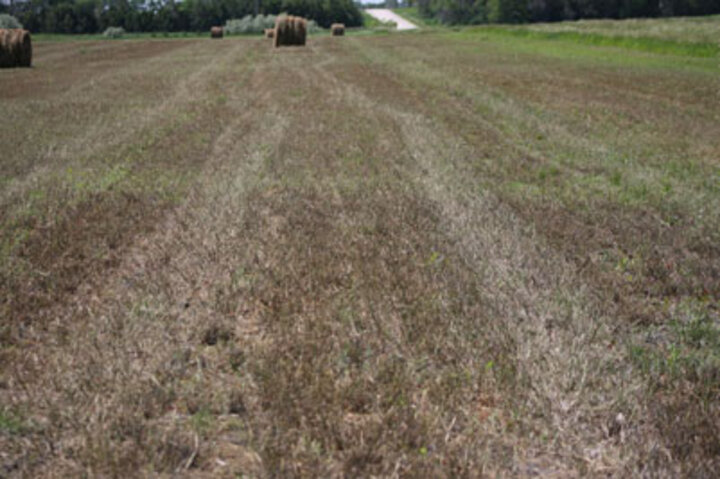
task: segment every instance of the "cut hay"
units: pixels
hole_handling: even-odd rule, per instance
[[[266,38],[274,38],[274,34],[275,30],[274,28],[268,28],[264,30],[264,34]]]
[[[211,38],[215,38],[219,39],[223,38],[224,34],[224,31],[222,27],[217,26],[213,26],[212,28],[211,26]]]
[[[0,68],[26,67],[30,67],[32,62],[32,51],[31,36],[29,31],[21,29],[0,29]]]
[[[331,32],[332,36],[343,36],[345,31],[345,25],[341,23],[333,23],[331,26]]]
[[[274,43],[275,47],[296,45],[302,46],[306,44],[307,24],[307,20],[301,17],[293,16],[279,16],[276,20],[274,31]]]

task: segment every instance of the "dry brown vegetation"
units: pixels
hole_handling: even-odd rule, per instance
[[[615,51],[554,43],[539,45],[540,54],[523,40],[437,33],[316,40],[306,49],[269,50],[259,39],[46,43],[36,45],[38,68],[0,74],[0,144],[9,145],[0,162],[0,293],[0,476],[35,477],[262,477],[711,476],[720,464],[720,328],[718,324],[720,215],[717,61],[636,53],[631,67]]]

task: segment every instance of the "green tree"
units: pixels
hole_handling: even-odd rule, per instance
[[[527,0],[489,0],[488,7],[488,21],[495,23],[522,23],[528,21],[529,17],[529,13]]]

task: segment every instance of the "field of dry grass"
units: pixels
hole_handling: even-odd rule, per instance
[[[0,72],[0,342],[0,477],[365,477],[594,476],[711,477],[720,464],[720,71],[716,58],[699,58],[472,31],[311,39],[307,48],[274,50],[263,39],[194,39],[36,43],[33,69]]]

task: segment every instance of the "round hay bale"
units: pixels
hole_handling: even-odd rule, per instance
[[[14,66],[14,55],[12,49],[12,45],[10,41],[11,31],[6,29],[0,29],[0,68],[6,68]]]
[[[211,38],[219,39],[223,38],[224,34],[224,31],[222,27],[217,26],[213,26],[212,28],[211,26]]]
[[[32,61],[32,46],[31,35],[29,31],[25,30],[19,30],[16,35],[17,35],[16,39],[17,43],[20,47],[19,54],[19,66],[24,67],[31,67]]]
[[[0,29],[0,68],[26,67],[30,67],[32,62],[32,49],[31,36],[29,31],[21,29]]]
[[[333,23],[331,26],[331,32],[332,36],[343,36],[345,31],[345,25],[342,23]]]
[[[274,47],[295,45],[302,46],[306,44],[307,26],[307,20],[301,17],[280,15],[276,20],[274,32]]]
[[[268,28],[264,30],[265,37],[270,39],[274,38],[274,34],[275,30],[274,28]]]

